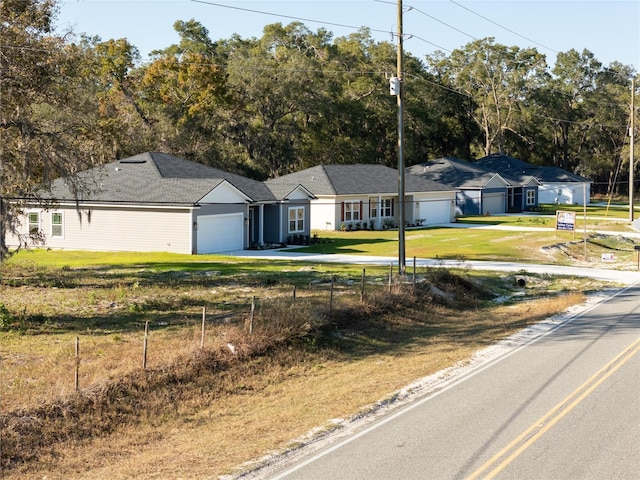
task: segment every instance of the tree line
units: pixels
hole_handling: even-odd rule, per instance
[[[158,150],[261,180],[326,163],[374,163],[397,167],[397,101],[389,92],[389,76],[396,72],[396,48],[392,43],[375,41],[367,28],[337,39],[324,27],[313,31],[300,22],[266,24],[261,37],[212,40],[206,28],[195,19],[175,22],[179,43],[152,52],[149,61],[142,62],[138,49],[125,38],[105,40],[54,31],[58,0],[2,0],[0,4],[0,197],[27,198],[50,180],[140,152]],[[589,50],[560,52],[552,65],[537,49],[506,46],[485,37],[447,54],[439,52],[422,59],[405,53],[403,79],[406,165],[449,155],[471,160],[500,151],[536,165],[555,165],[592,179],[594,193],[625,193],[629,161],[630,80],[637,74],[633,67],[614,62],[605,67]]]

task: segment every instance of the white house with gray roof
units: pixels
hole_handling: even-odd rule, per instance
[[[302,187],[314,196],[310,201],[310,221],[312,230],[339,230],[343,228],[371,228],[380,229],[387,225],[398,224],[398,171],[382,165],[365,164],[341,165],[320,165],[264,182],[269,188],[286,190],[296,187]],[[450,223],[455,220],[454,206],[456,190],[438,183],[418,177],[407,175],[405,179],[405,223],[429,225]]]
[[[48,248],[103,251],[161,251],[190,254],[215,253],[243,249],[267,243],[285,243],[289,234],[309,235],[309,198],[313,196],[302,187],[296,186],[285,192],[274,192],[263,183],[164,153],[147,152],[82,172],[72,178],[55,180],[51,186],[49,206],[42,203],[27,205],[25,218],[14,232],[7,235],[7,246],[16,248],[22,239],[41,237]]]

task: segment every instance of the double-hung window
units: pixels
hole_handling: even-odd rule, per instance
[[[370,208],[370,212],[369,217],[372,218],[377,218],[378,216],[378,204],[377,199],[373,198],[369,198]]]
[[[29,235],[38,235],[40,232],[40,212],[28,212],[28,229]]]
[[[526,195],[526,205],[529,206],[535,205],[535,190],[527,190]]]
[[[394,216],[393,207],[393,200],[391,199],[382,199],[381,204],[381,217],[392,217]]]
[[[289,233],[299,233],[304,232],[305,207],[291,207],[288,209],[289,213]]]
[[[59,212],[53,212],[51,215],[51,237],[63,237],[63,214]]]
[[[359,221],[362,219],[361,212],[361,202],[344,202],[344,221]]]

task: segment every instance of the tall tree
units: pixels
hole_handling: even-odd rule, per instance
[[[474,102],[473,120],[477,123],[483,134],[483,143],[478,153],[488,155],[494,151],[503,152],[510,136],[525,142],[531,141],[523,136],[521,106],[531,90],[536,88],[546,72],[545,57],[532,48],[524,49],[496,44],[493,38],[485,38],[467,44],[464,49],[454,50],[449,57],[429,57],[434,68],[447,77],[447,85],[469,96]]]
[[[161,148],[203,163],[215,163],[218,158],[216,143],[219,138],[218,132],[220,115],[219,110],[226,100],[226,72],[223,65],[224,57],[218,50],[218,45],[209,38],[207,29],[195,20],[175,22],[174,27],[180,37],[180,42],[165,49],[152,52],[153,61],[138,71],[138,88],[146,108],[154,118],[154,134],[157,145]]]
[[[256,177],[263,178],[278,176],[301,166],[305,159],[301,157],[310,128],[322,131],[320,123],[326,106],[329,101],[323,71],[330,54],[328,50],[330,36],[323,30],[313,33],[297,21],[285,26],[275,24],[266,26],[262,38],[235,50],[228,60],[229,90],[233,100],[229,109],[225,112],[224,133],[230,147],[228,151]]]
[[[619,173],[620,157],[626,140],[629,98],[629,79],[633,73],[631,68],[615,63],[606,69],[591,52],[585,49],[581,53],[575,50],[559,53],[548,82],[539,91],[534,99],[539,113],[540,134],[546,136],[546,155],[538,160],[544,164],[550,164],[579,173],[594,180],[594,190],[602,193],[611,188]]]
[[[553,77],[548,83],[549,93],[548,113],[555,117],[554,140],[555,149],[553,163],[562,168],[568,169],[572,167],[572,157],[570,146],[572,133],[579,135],[579,131],[588,128],[588,123],[591,116],[593,105],[592,95],[596,88],[598,75],[602,66],[595,58],[592,53],[585,50],[581,54],[575,50],[564,53],[559,53],[554,67],[552,71]]]
[[[81,81],[80,69],[82,58],[82,50],[66,44],[63,38],[53,34],[53,22],[56,12],[56,0],[3,0],[0,4],[0,197],[4,198],[0,212],[0,259],[4,259],[7,254],[5,234],[8,229],[15,230],[21,201],[37,196],[37,189],[60,175],[71,175],[93,160],[80,138],[90,127],[84,117],[75,113],[79,98],[77,89]]]

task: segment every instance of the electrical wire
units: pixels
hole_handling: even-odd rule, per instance
[[[236,10],[259,14],[289,19],[334,26],[335,26],[357,30],[363,28],[351,25],[325,21],[294,16],[271,12],[262,11],[258,10],[241,7],[222,4],[205,0],[189,0],[192,2]],[[374,29],[367,27],[370,31],[380,33],[391,33],[387,30]]]
[[[350,25],[305,18],[222,4],[206,0],[189,0],[192,2],[260,14],[336,26],[358,30],[363,28]],[[367,71],[292,69],[284,69],[277,66],[273,71],[294,73],[298,71],[303,72],[330,74],[375,75],[381,75],[385,72]],[[552,49],[521,35],[478,13],[454,1],[450,0],[450,2],[510,32],[536,44],[553,51]],[[433,16],[414,6],[409,6],[408,11],[414,10],[423,15],[471,38],[475,37]],[[184,65],[206,66],[213,65],[223,68],[228,68],[230,66],[216,63],[188,62],[183,62]],[[469,95],[450,87],[422,79],[431,84],[468,97]],[[21,48],[25,50],[46,52],[46,49],[42,49],[20,46],[0,45],[0,48]],[[255,67],[251,69],[233,67],[238,71],[270,71],[270,67]],[[432,45],[443,50],[447,49],[416,35],[407,35]],[[544,117],[549,120],[577,124],[585,124],[580,122]],[[546,90],[566,96],[572,96],[571,93],[564,92],[544,87]],[[368,28],[370,31],[388,33],[388,31]],[[609,102],[597,102],[604,105],[618,106]],[[152,63],[157,59],[149,59],[140,63]],[[373,0],[380,3],[393,3],[385,0]],[[134,65],[139,63],[140,59],[134,59]],[[612,126],[602,125],[603,127],[616,128]],[[108,58],[118,58],[114,57],[104,56]]]
[[[553,48],[547,46],[527,37],[522,35],[517,32],[494,21],[482,15],[459,3],[454,0],[449,0],[450,2],[467,11],[507,31],[517,36],[535,44],[539,46],[555,53],[561,53]]]

